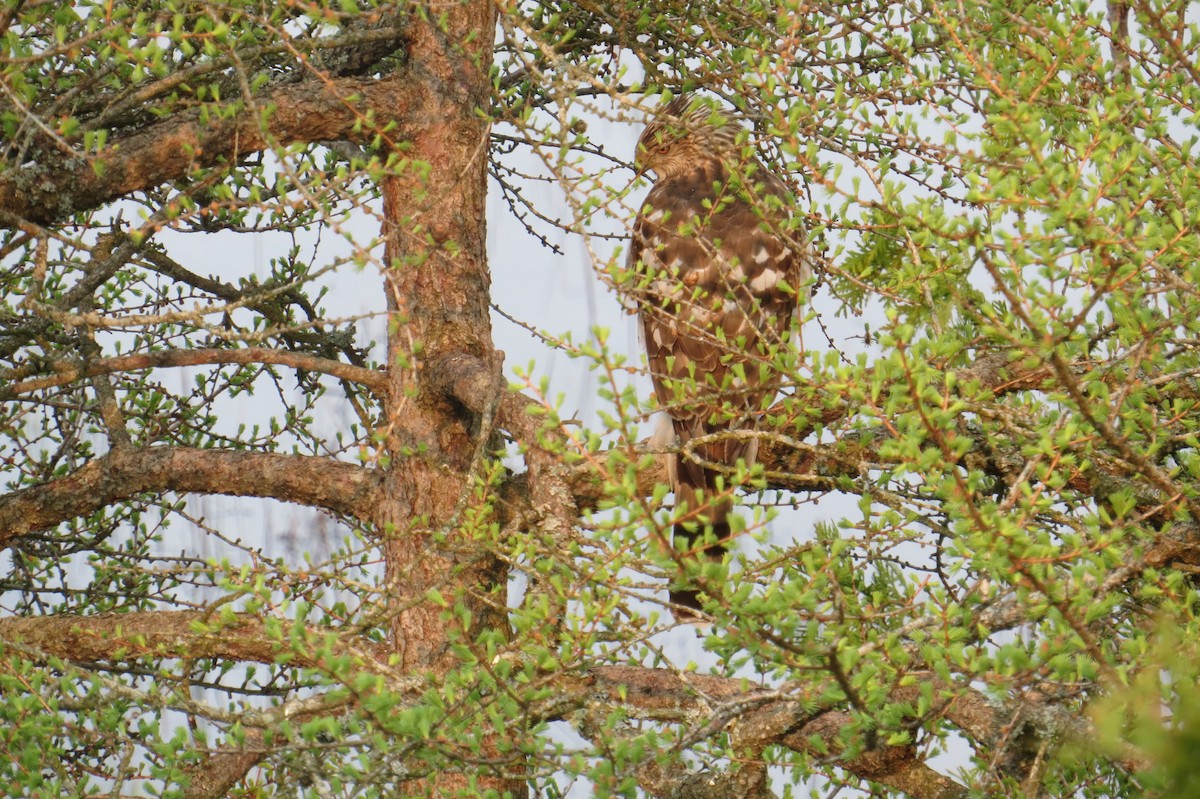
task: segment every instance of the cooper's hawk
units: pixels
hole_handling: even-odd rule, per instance
[[[785,184],[745,150],[740,127],[707,104],[680,97],[667,104],[647,126],[638,141],[635,164],[640,174],[650,171],[657,177],[634,224],[628,262],[634,284],[629,293],[637,306],[657,399],[669,416],[680,452],[673,460],[671,478],[677,506],[687,506],[674,528],[675,550],[691,554],[699,547],[707,557],[720,560],[731,533],[732,500],[726,472],[742,458],[748,465],[756,456],[752,438],[719,434],[751,428],[778,391],[780,376],[771,365],[778,348],[788,346],[792,317],[810,272],[803,234],[790,222],[792,202]],[[671,601],[688,609],[701,609],[699,588],[677,579],[670,590]],[[713,438],[694,447],[694,456],[726,470],[707,468],[685,452],[690,442],[703,436]]]

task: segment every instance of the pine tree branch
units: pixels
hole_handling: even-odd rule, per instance
[[[0,174],[0,227],[18,227],[25,223],[48,224],[91,209],[123,196],[186,177],[199,169],[237,162],[251,154],[279,146],[336,139],[358,139],[379,133],[389,122],[396,125],[383,134],[392,140],[404,139],[407,128],[418,120],[426,104],[420,90],[402,74],[383,79],[360,78],[314,79],[272,88],[257,100],[258,107],[271,109],[263,120],[252,112],[219,116],[198,109],[186,111],[112,140],[98,156],[66,158],[61,152],[47,155],[42,161],[25,164]],[[386,120],[370,113],[372,109],[389,109]]]
[[[64,477],[39,485],[21,489],[0,497],[0,546],[6,546],[17,536],[49,528],[64,521],[101,510],[108,505],[147,493],[173,492],[265,497],[326,509],[372,524],[379,478],[371,469],[322,457],[284,454],[175,447],[155,447],[110,452]]]
[[[55,374],[21,380],[0,389],[0,401],[8,400],[21,395],[71,383],[81,379],[102,375],[148,369],[223,364],[273,364],[327,375],[362,385],[377,393],[386,392],[387,382],[383,372],[305,353],[260,347],[246,347],[237,349],[211,348],[164,350],[83,361],[59,361],[41,362]],[[13,370],[0,370],[0,380],[13,380],[25,376]]]

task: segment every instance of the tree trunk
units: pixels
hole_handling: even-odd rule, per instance
[[[440,677],[455,665],[444,607],[426,598],[433,589],[452,603],[461,598],[473,619],[465,635],[473,640],[481,629],[504,625],[503,614],[489,609],[489,600],[504,606],[505,578],[499,562],[485,550],[460,539],[456,511],[472,488],[472,463],[481,433],[474,415],[433,388],[433,371],[441,357],[464,354],[489,362],[493,350],[489,317],[489,278],[485,247],[485,203],[489,125],[479,110],[488,108],[496,8],[485,0],[455,4],[444,17],[415,24],[409,53],[421,122],[403,149],[394,149],[398,163],[383,183],[390,320],[388,338],[390,388],[386,422],[387,472],[383,493],[384,548],[389,600],[394,610],[390,630],[401,670]],[[430,779],[416,792],[446,797],[468,789],[467,775],[445,774]],[[522,783],[491,778],[475,782],[470,794],[490,789],[522,795]]]

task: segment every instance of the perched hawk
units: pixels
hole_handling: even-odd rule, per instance
[[[669,415],[680,454],[673,459],[671,478],[677,505],[686,505],[686,514],[674,526],[675,549],[688,554],[700,546],[706,556],[719,561],[731,534],[732,499],[726,476],[718,487],[718,471],[706,468],[683,452],[689,441],[718,433],[711,442],[693,446],[698,458],[728,468],[741,459],[750,464],[756,455],[752,439],[718,435],[723,432],[750,429],[778,391],[779,375],[772,367],[773,353],[788,345],[792,316],[811,272],[803,235],[791,221],[792,199],[784,183],[762,166],[739,139],[742,129],[707,104],[680,97],[667,104],[646,127],[637,144],[635,163],[639,173],[653,172],[656,180],[633,226],[628,265],[634,285],[629,293],[636,304],[658,402]],[[689,609],[701,609],[699,589],[677,581],[670,591],[671,602]]]

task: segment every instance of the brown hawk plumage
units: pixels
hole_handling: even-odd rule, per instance
[[[677,505],[686,505],[686,513],[674,526],[675,549],[689,554],[699,547],[707,557],[720,560],[731,533],[732,496],[721,473],[683,454],[690,441],[714,434],[713,440],[693,447],[698,458],[725,468],[754,460],[753,440],[718,434],[751,428],[778,391],[780,375],[772,368],[773,352],[789,344],[792,317],[811,271],[802,232],[791,222],[792,199],[784,183],[760,164],[738,139],[742,129],[708,105],[679,97],[663,108],[639,138],[635,160],[639,173],[653,172],[656,179],[633,226],[628,265],[634,285],[629,293],[637,307],[657,400],[669,416],[680,454],[673,458],[671,477]],[[700,590],[677,579],[670,592],[671,601],[688,609],[701,609]]]

